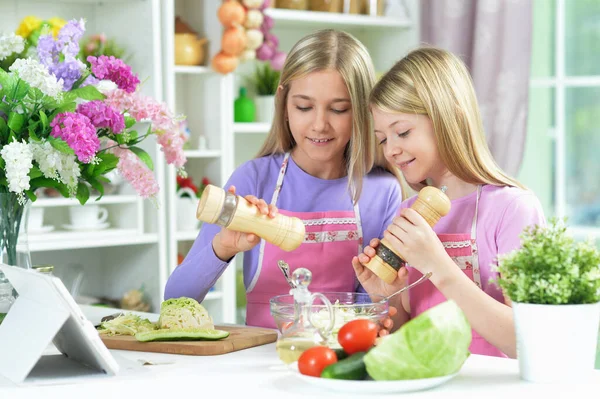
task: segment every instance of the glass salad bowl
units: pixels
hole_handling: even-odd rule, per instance
[[[335,348],[341,347],[337,340],[337,335],[341,327],[350,320],[359,319],[369,319],[381,326],[382,321],[389,315],[389,302],[384,296],[372,295],[358,292],[323,292],[322,294],[330,301],[333,308],[334,318],[333,327],[327,341],[328,346]],[[276,323],[278,329],[281,333],[294,322],[294,296],[289,294],[272,297],[270,301],[270,311]],[[320,329],[325,328],[329,322],[329,316],[327,308],[323,301],[316,297],[310,308],[311,315],[310,319],[314,326]]]

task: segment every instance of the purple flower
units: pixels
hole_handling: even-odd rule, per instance
[[[116,134],[121,133],[125,127],[125,122],[122,114],[112,107],[99,100],[96,100],[80,104],[77,108],[77,112],[88,117],[96,128],[107,128]]]
[[[38,57],[41,63],[45,66],[49,68],[53,65],[59,62],[59,52],[57,48],[56,43],[52,35],[39,36],[37,48]]]
[[[66,56],[76,57],[79,52],[79,42],[83,35],[85,30],[85,23],[83,19],[78,20],[71,20],[58,32],[57,49]]]
[[[68,144],[74,151],[79,161],[83,163],[89,163],[94,157],[100,146],[100,142],[97,136],[95,127],[87,116],[78,113],[67,112],[56,115],[50,125],[52,128],[51,135],[56,138],[60,138]]]
[[[263,43],[256,51],[256,56],[258,60],[265,61],[269,60],[275,55],[275,51],[273,47],[266,43]]]
[[[49,72],[55,76],[59,81],[62,78],[64,82],[63,87],[65,91],[71,90],[73,83],[79,79],[83,70],[85,69],[85,65],[79,60],[76,57],[79,52],[79,43],[84,31],[84,21],[70,20],[59,32],[57,41],[50,35],[41,36],[38,41],[37,52],[41,63],[48,68]],[[61,54],[65,60],[60,62]]]
[[[262,24],[260,28],[263,33],[267,33],[268,32],[273,28],[274,24],[273,18],[267,15],[264,15],[263,23]]]
[[[277,51],[271,59],[270,63],[272,68],[277,71],[281,71],[285,62],[287,56],[285,52]]]
[[[139,78],[131,72],[131,67],[123,62],[122,60],[111,56],[109,57],[102,55],[99,57],[90,56],[86,59],[91,65],[92,72],[96,78],[101,79],[99,80],[107,79],[117,84],[118,87],[128,93],[134,93],[137,87],[140,82]]]

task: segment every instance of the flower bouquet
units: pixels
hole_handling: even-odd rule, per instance
[[[103,182],[109,181],[105,175],[116,168],[143,198],[155,198],[159,188],[154,176],[152,157],[137,145],[152,135],[163,151],[168,164],[174,165],[183,176],[186,159],[182,149],[183,141],[179,131],[179,124],[183,117],[176,116],[163,104],[138,92],[140,80],[122,60],[111,56],[88,57],[89,67],[77,58],[80,51],[79,43],[85,31],[85,20],[72,20],[62,26],[55,37],[47,24],[41,27],[35,48],[25,49],[29,40],[19,35],[11,34],[0,37],[0,62],[5,62],[0,70],[0,248],[7,253],[6,263],[16,264],[15,252],[21,219],[25,205],[36,200],[35,190],[41,187],[56,189],[63,197],[76,197],[82,205],[90,198],[90,187],[104,194]],[[137,130],[146,123],[150,125],[142,131]],[[5,60],[12,60],[8,66]]]

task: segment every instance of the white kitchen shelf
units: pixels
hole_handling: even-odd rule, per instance
[[[242,134],[247,133],[268,133],[271,127],[271,123],[261,122],[254,122],[250,123],[234,123],[233,129],[234,133]]]
[[[132,245],[147,244],[158,243],[158,234],[139,234],[136,229],[121,229],[115,228],[98,231],[79,232],[61,231],[37,235],[33,234],[28,235],[29,248],[31,252],[73,249],[106,247]]]
[[[276,28],[286,27],[311,28],[316,28],[318,27],[343,29],[356,28],[375,29],[373,28],[386,29],[390,28],[394,29],[403,28],[408,29],[413,26],[412,22],[408,19],[402,19],[387,17],[338,13],[292,10],[269,8],[264,12],[274,19]]]
[[[90,197],[86,203],[87,204],[107,205],[108,204],[122,204],[135,203],[141,198],[136,195],[108,195],[103,197],[98,201],[95,200],[99,197]],[[72,206],[81,206],[79,202],[76,198],[68,198],[61,197],[57,198],[40,198],[33,203],[32,207],[49,207]]]
[[[202,66],[187,66],[175,65],[173,69],[174,73],[179,74],[194,74],[196,75],[213,73],[213,71],[210,67]]]
[[[191,158],[217,158],[221,156],[221,151],[217,150],[185,150],[184,153],[188,159]]]
[[[199,232],[199,228],[198,230],[186,231],[180,231],[176,233],[176,240],[179,241],[194,241],[197,237]]]

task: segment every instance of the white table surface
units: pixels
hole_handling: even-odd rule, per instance
[[[118,376],[91,376],[69,377],[42,383],[28,383],[18,386],[0,376],[0,399],[38,398],[43,399],[87,398],[94,397],[132,399],[163,398],[185,398],[204,399],[208,395],[218,395],[225,398],[249,397],[270,398],[320,398],[324,397],[365,398],[384,397],[421,398],[436,397],[451,398],[478,397],[511,399],[515,395],[534,395],[545,399],[554,397],[567,398],[600,397],[600,371],[596,371],[590,383],[580,384],[558,382],[554,384],[534,384],[519,379],[518,361],[514,360],[475,355],[469,357],[456,377],[443,385],[427,391],[386,395],[347,394],[330,391],[306,384],[278,359],[274,343],[218,356],[189,356],[142,352],[110,350],[122,367]],[[81,306],[87,316],[94,324],[113,310]],[[48,353],[59,353],[49,348]]]

